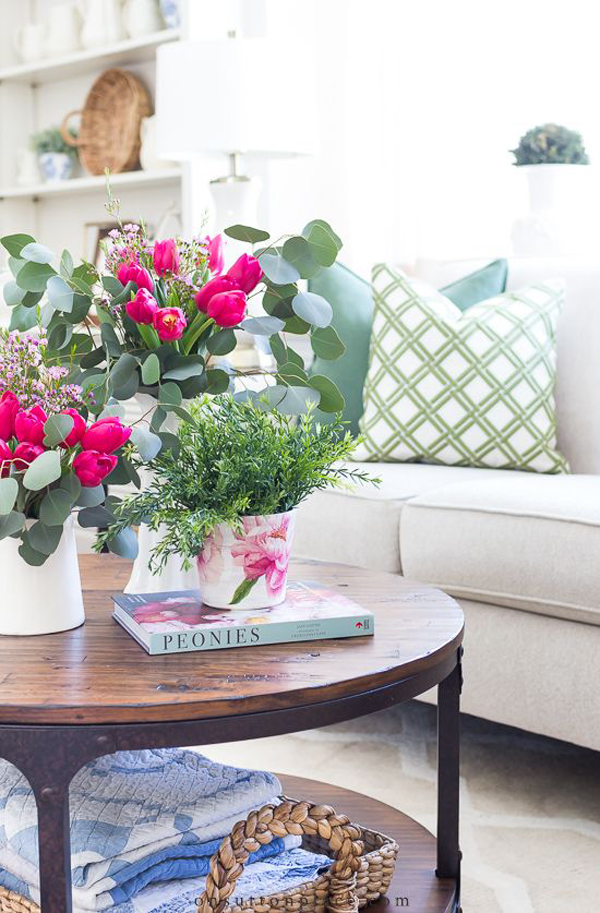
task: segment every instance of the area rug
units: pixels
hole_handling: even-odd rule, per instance
[[[599,913],[600,907],[600,754],[553,740],[465,716],[463,722],[461,794],[461,845],[464,856],[463,909],[467,913]],[[205,748],[207,755],[225,763],[262,767],[286,774],[315,778],[364,793],[403,810],[431,830],[435,830],[435,708],[414,702],[358,720],[293,735]]]

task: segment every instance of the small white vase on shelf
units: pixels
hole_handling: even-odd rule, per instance
[[[49,57],[60,56],[72,53],[81,48],[81,15],[76,2],[64,2],[50,8],[47,33],[45,40],[45,55]]]
[[[40,23],[26,23],[15,30],[13,34],[13,42],[15,49],[21,60],[25,63],[31,63],[37,61],[45,55],[45,42],[46,28],[44,24]]]
[[[198,578],[203,602],[211,607],[242,610],[268,608],[279,604],[286,599],[287,577],[297,512],[293,511],[265,516],[250,516],[242,518],[242,528],[236,531],[226,524],[221,524],[207,539],[197,560]]]
[[[598,227],[595,223],[595,207],[590,190],[591,166],[578,164],[546,164],[518,166],[517,171],[526,177],[529,205],[529,212],[515,221],[512,231],[513,253],[518,257],[555,256],[583,253],[590,247],[595,251],[598,241]]]
[[[121,0],[83,0],[84,22],[81,37],[83,46],[88,49],[104,46],[118,42],[127,38],[123,22],[121,4]]]
[[[61,539],[57,549],[42,566],[36,567],[29,566],[17,552],[21,541],[10,537],[0,541],[0,579],[2,583],[2,597],[0,601],[0,634],[13,636],[51,634],[76,628],[84,623],[84,609],[77,555],[73,515],[65,522]]]
[[[165,26],[158,4],[158,0],[125,0],[123,11],[123,20],[126,31],[130,38],[138,38],[162,30]]]

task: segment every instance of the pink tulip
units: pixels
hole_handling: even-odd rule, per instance
[[[151,325],[153,322],[154,315],[158,309],[157,302],[150,292],[145,288],[140,288],[133,299],[127,303],[126,308],[127,315],[138,324]]]
[[[154,316],[153,325],[158,334],[160,340],[164,342],[174,341],[181,338],[187,325],[187,321],[182,310],[176,307],[158,309]]]
[[[232,327],[237,325],[244,317],[246,313],[247,301],[245,293],[239,289],[226,292],[222,292],[212,297],[208,306],[208,316],[214,319],[215,323],[221,327]]]
[[[220,234],[211,239],[208,235],[206,241],[208,246],[209,256],[208,263],[210,271],[215,274],[219,274],[223,271],[224,261],[223,240]]]
[[[130,281],[134,282],[138,288],[145,288],[151,293],[153,289],[153,283],[149,272],[134,261],[129,263],[122,263],[119,267],[117,273],[117,277],[124,286]]]
[[[0,439],[0,478],[4,477],[9,475],[11,463],[13,458],[13,455],[8,445],[4,440]]]
[[[15,417],[20,408],[19,402],[16,396],[10,391],[6,390],[0,399],[0,439],[4,441],[9,441],[14,434],[14,423]]]
[[[224,292],[238,289],[237,283],[227,276],[217,276],[210,280],[196,293],[195,300],[197,306],[199,310],[207,313],[209,302],[215,295]]]
[[[98,452],[104,454],[111,454],[126,443],[131,435],[131,428],[124,426],[119,418],[115,416],[109,416],[99,420],[90,426],[82,437],[81,444],[84,450]]]
[[[117,464],[118,460],[118,456],[103,453],[93,450],[85,450],[77,455],[73,462],[72,467],[83,487],[95,487],[101,483],[113,470]]]
[[[157,274],[162,277],[167,273],[177,273],[179,266],[179,255],[175,241],[172,238],[164,241],[156,241],[154,245],[153,256],[153,264]]]
[[[20,442],[24,442],[41,445],[45,436],[44,425],[47,420],[47,416],[44,410],[39,406],[35,406],[30,409],[21,411],[16,414],[14,424],[15,435]]]
[[[64,409],[61,414],[72,416],[74,422],[72,430],[60,445],[62,448],[70,448],[76,446],[81,440],[86,430],[87,426],[86,422],[82,415],[72,408]]]
[[[45,451],[44,447],[40,445],[25,442],[17,445],[13,457],[16,471],[25,471],[32,462]]]
[[[261,280],[263,273],[258,259],[248,254],[242,254],[228,271],[226,275],[236,283],[238,287],[248,294],[252,291]]]

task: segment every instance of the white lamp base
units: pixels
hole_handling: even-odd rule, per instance
[[[261,181],[258,177],[237,176],[209,182],[215,205],[213,232],[221,232],[226,227],[238,224],[256,226],[258,219],[258,200],[261,188]]]

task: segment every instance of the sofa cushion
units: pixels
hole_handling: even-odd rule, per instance
[[[407,500],[430,490],[468,480],[473,481],[507,475],[502,471],[421,464],[365,464],[353,464],[352,468],[364,468],[370,475],[381,478],[382,486],[360,485],[351,490],[335,489],[316,493],[300,506],[297,519],[294,552],[298,557],[325,560],[392,572],[400,572],[402,568],[400,549],[400,513]]]
[[[600,624],[600,477],[581,475],[548,477],[503,472],[502,477],[486,478],[427,491],[409,502],[402,512],[400,538],[403,572],[412,578],[437,585],[452,595],[508,607],[587,623]]]

